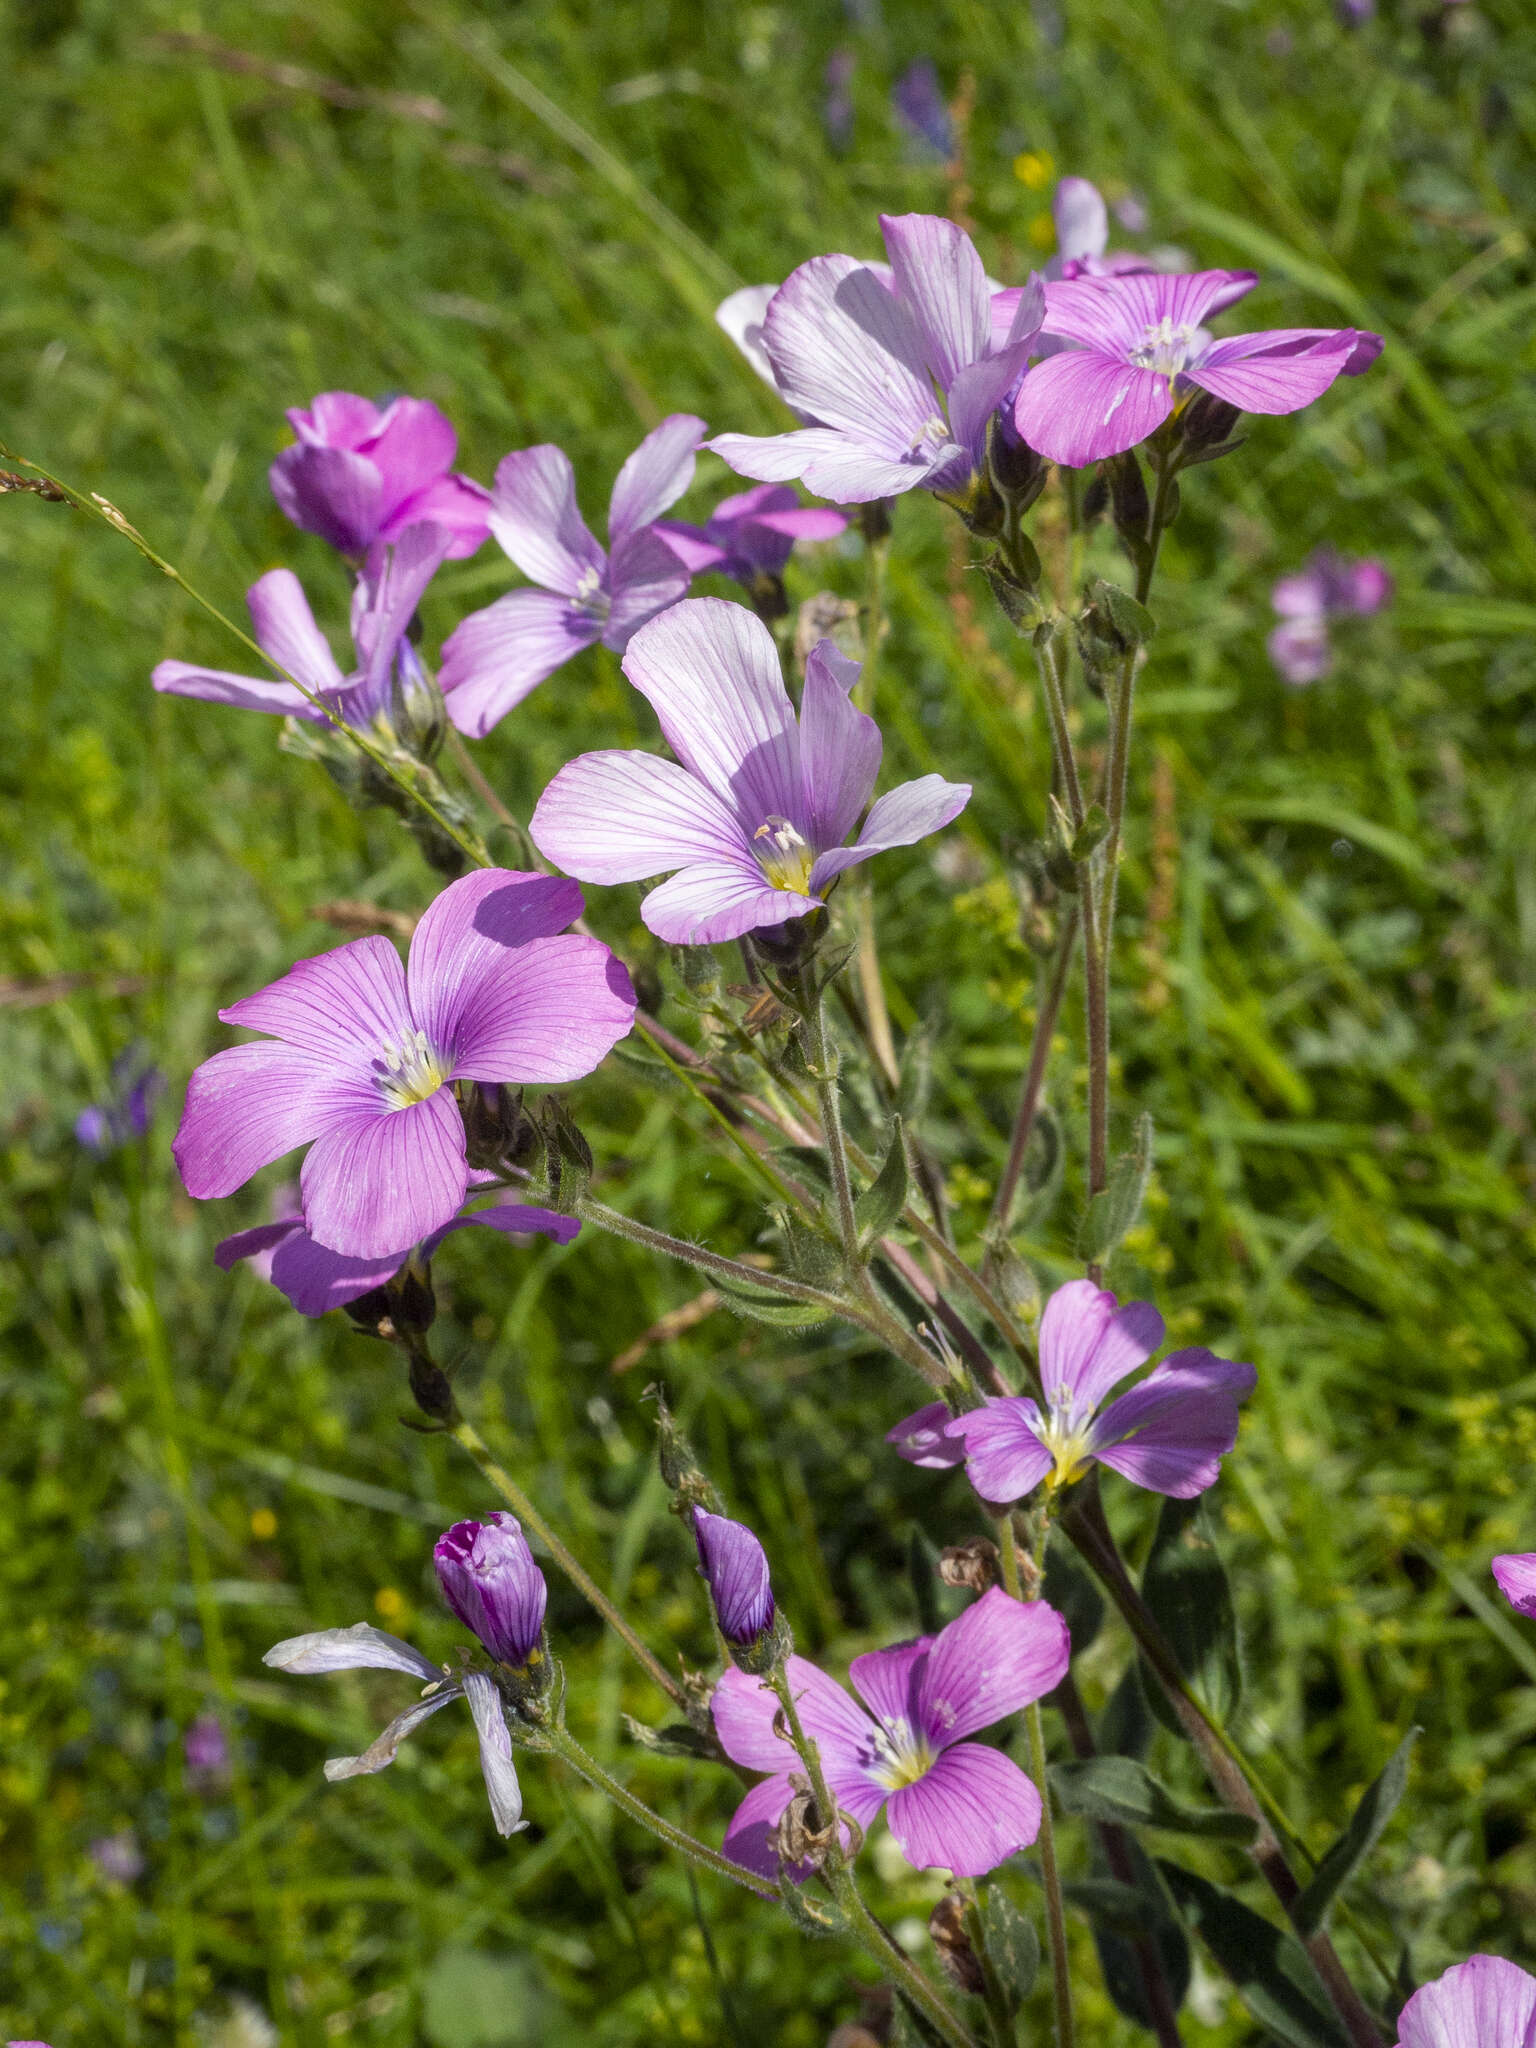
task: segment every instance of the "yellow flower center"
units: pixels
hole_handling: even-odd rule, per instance
[[[814,851],[788,819],[771,815],[757,830],[754,836],[758,859],[767,880],[773,888],[796,894],[808,894],[810,875],[815,858]]]
[[[393,1110],[411,1106],[432,1096],[447,1078],[446,1070],[423,1031],[419,1029],[407,1035],[400,1048],[388,1043],[381,1048],[380,1063],[384,1071],[379,1084],[387,1107]]]

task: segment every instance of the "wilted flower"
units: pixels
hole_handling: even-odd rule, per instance
[[[890,847],[910,844],[950,822],[969,799],[970,788],[930,774],[887,793],[872,805],[854,846],[845,843],[873,790],[883,747],[875,722],[852,706],[849,695],[859,669],[823,640],[809,656],[799,721],[784,688],[777,649],[769,629],[747,609],[714,598],[684,601],[635,635],[624,663],[625,674],[653,705],[677,762],[638,752],[611,751],[582,755],[562,769],[543,792],[529,826],[534,843],[548,859],[583,879],[610,885],[679,870],[644,899],[641,915],[651,931],[671,944],[713,944],[779,924],[822,907],[829,884],[846,869]]]
[[[742,1647],[753,1645],[771,1627],[776,1614],[766,1555],[757,1536],[743,1524],[694,1506],[693,1527],[702,1573],[708,1584],[721,1632],[727,1642]]]
[[[280,508],[297,526],[319,535],[346,555],[363,556],[377,541],[398,542],[410,526],[428,521],[444,529],[446,554],[457,559],[474,553],[488,531],[489,497],[483,487],[451,471],[457,444],[454,429],[438,408],[426,401],[401,396],[382,410],[358,395],[331,391],[314,399],[309,410],[291,409],[287,416],[299,439],[273,462],[268,478]]]
[[[932,58],[923,57],[912,61],[891,90],[892,108],[898,122],[911,140],[921,145],[939,160],[947,161],[954,153],[953,127]]]
[[[575,1080],[590,1072],[631,1026],[635,1004],[628,973],[599,940],[562,933],[583,909],[579,888],[548,876],[493,869],[464,876],[437,895],[413,932],[407,967],[387,938],[370,935],[297,965],[279,981],[220,1012],[221,1019],[274,1035],[220,1051],[194,1071],[173,1152],[189,1193],[206,1199],[231,1193],[261,1168],[301,1145],[311,1146],[300,1174],[305,1227],[320,1246],[355,1259],[389,1258],[452,1222],[469,1186],[464,1129],[451,1084],[457,1080],[551,1083]]]
[[[547,1588],[516,1518],[508,1512],[494,1512],[482,1522],[467,1521],[456,1524],[437,1541],[433,1562],[445,1600],[455,1616],[471,1630],[498,1663],[520,1668],[540,1658]]]
[[[350,618],[357,666],[344,676],[317,624],[298,578],[286,568],[267,572],[246,593],[254,637],[270,659],[318,697],[333,714],[359,730],[390,710],[396,675],[408,690],[419,681],[420,663],[406,636],[429,581],[449,551],[449,530],[431,524],[410,526],[392,548],[379,543],[371,552],[355,589]],[[162,661],[152,673],[155,690],[326,724],[325,712],[287,680],[250,677],[177,661]]]
[[[1083,277],[1046,284],[1043,332],[1079,344],[1036,365],[1019,388],[1014,416],[1018,430],[1028,444],[1050,459],[1076,468],[1138,445],[1187,403],[1197,387],[1246,412],[1288,414],[1319,398],[1341,373],[1358,374],[1380,353],[1380,338],[1355,329],[1268,330],[1216,341],[1201,323],[1257,280],[1254,273],[1217,270],[1195,273]]]
[[[655,525],[693,575],[716,569],[753,591],[764,579],[779,579],[797,540],[827,540],[846,530],[848,516],[826,506],[803,506],[789,486],[765,484],[721,500],[704,525],[664,519]]]
[[[1491,1569],[1499,1588],[1517,1612],[1536,1619],[1536,1553],[1500,1555],[1492,1560]]]
[[[445,1237],[456,1231],[481,1224],[508,1236],[540,1234],[562,1244],[572,1241],[581,1227],[577,1219],[531,1205],[504,1203],[460,1215],[416,1245],[378,1258],[347,1257],[321,1246],[305,1229],[301,1210],[229,1236],[215,1248],[214,1261],[223,1271],[246,1259],[304,1315],[312,1318],[346,1305],[392,1280],[415,1250],[423,1262],[430,1260]]]
[[[131,1884],[141,1876],[145,1868],[145,1859],[136,1837],[131,1830],[124,1829],[107,1836],[95,1838],[90,1842],[88,1852],[92,1862],[103,1877],[115,1883]]]
[[[799,478],[816,494],[843,504],[893,496],[919,486],[950,495],[965,493],[985,461],[987,428],[1025,367],[1044,307],[1038,280],[1022,290],[1001,333],[994,323],[993,295],[978,254],[964,230],[940,216],[880,217],[890,269],[841,254],[818,256],[797,269],[761,310],[760,346],[781,397],[811,425],[776,436],[717,435],[707,444],[742,474],[776,483]],[[764,287],[733,295],[716,315],[730,332],[736,324],[755,366],[753,313]]]
[[[483,1672],[467,1670],[454,1679],[403,1641],[364,1622],[348,1628],[336,1628],[281,1641],[266,1653],[262,1662],[280,1670],[307,1675],[366,1668],[395,1669],[425,1682],[422,1699],[399,1715],[361,1756],[329,1759],[324,1766],[328,1781],[380,1772],[394,1761],[401,1741],[440,1708],[461,1697],[467,1700],[478,1732],[481,1764],[496,1829],[505,1838],[526,1826],[502,1699],[494,1680]]]
[[[1054,1488],[1073,1484],[1096,1459],[1144,1488],[1178,1498],[1193,1498],[1216,1482],[1220,1459],[1236,1442],[1240,1404],[1257,1382],[1252,1364],[1228,1362],[1199,1347],[1172,1353],[1132,1390],[1101,1408],[1108,1391],[1150,1357],[1164,1339],[1164,1320],[1150,1302],[1118,1303],[1115,1296],[1082,1279],[1059,1288],[1046,1304],[1039,1330],[1039,1361],[1046,1413],[1028,1396],[995,1397],[949,1424],[949,1433],[964,1442],[969,1479],[984,1500],[1000,1503],[1018,1501],[1044,1479]]]
[[[1398,2048],[1536,2048],[1536,1978],[1506,1959],[1477,1954],[1412,1994],[1398,2017]]]
[[[508,454],[497,468],[491,507],[491,530],[503,550],[536,588],[518,588],[465,619],[444,644],[441,677],[450,716],[459,730],[481,738],[540,682],[584,648],[599,643],[621,653],[637,628],[685,595],[690,577],[679,557],[654,530],[654,521],[690,487],[705,423],[694,415],[674,414],[663,421],[626,460],[614,484],[609,507],[609,550],[606,554],[585,525],[576,502],[573,467],[563,450],[549,443]]]
[[[865,1830],[885,1806],[888,1826],[909,1863],[918,1868],[946,1868],[961,1876],[983,1875],[1035,1840],[1040,1820],[1040,1795],[1026,1774],[1000,1750],[963,1740],[1054,1690],[1068,1670],[1070,1644],[1064,1619],[1044,1602],[1020,1603],[995,1587],[937,1635],[859,1657],[852,1662],[850,1680],[862,1706],[806,1659],[791,1655],[785,1668],[803,1730],[817,1745],[823,1770],[838,1808]],[[791,1800],[798,1757],[778,1729],[779,1699],[760,1681],[732,1668],[725,1672],[711,1699],[716,1732],[732,1761],[773,1774],[746,1795],[726,1831],[723,1852],[748,1869],[773,1879],[779,1872],[772,1832]]]
[[[215,1713],[202,1713],[190,1723],[183,1736],[183,1755],[188,1781],[197,1789],[211,1789],[227,1782],[230,1772],[229,1744],[222,1722]]]
[[[1332,666],[1332,650],[1327,623],[1332,616],[1371,616],[1391,602],[1394,586],[1389,570],[1375,558],[1349,558],[1327,548],[1317,550],[1300,573],[1277,580],[1270,599],[1282,622],[1271,632],[1267,644],[1272,661],[1286,682],[1300,686],[1319,680]]]
[[[148,1134],[156,1103],[167,1085],[162,1071],[148,1060],[143,1046],[131,1045],[115,1058],[110,1071],[108,1096],[101,1102],[87,1106],[75,1119],[74,1130],[77,1141],[100,1159]]]

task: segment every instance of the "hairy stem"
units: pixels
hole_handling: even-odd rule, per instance
[[[818,1108],[837,1214],[839,1234],[850,1280],[868,1289],[853,1200],[846,1141],[842,1126],[836,1051],[830,1046],[826,1032],[822,992],[816,982],[814,966],[807,970],[800,983],[807,1063],[815,1084]]]

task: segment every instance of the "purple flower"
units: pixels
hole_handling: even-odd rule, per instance
[[[216,1714],[204,1713],[196,1717],[186,1730],[183,1739],[183,1752],[188,1780],[196,1789],[211,1789],[226,1783],[230,1774],[229,1744],[222,1723]]]
[[[1187,1500],[1215,1483],[1221,1458],[1236,1442],[1240,1404],[1257,1382],[1253,1366],[1221,1360],[1201,1347],[1173,1353],[1131,1391],[1101,1408],[1108,1391],[1148,1359],[1164,1340],[1164,1320],[1149,1302],[1118,1304],[1115,1296],[1082,1279],[1058,1288],[1046,1305],[1039,1331],[1039,1361],[1047,1413],[1029,1396],[997,1397],[949,1424],[950,1434],[964,1441],[969,1479],[983,1499],[1003,1504],[1019,1500],[1044,1479],[1054,1488],[1073,1484],[1095,1459],[1149,1490]]]
[[[768,307],[780,287],[777,283],[741,287],[726,297],[715,310],[716,322],[737,347],[759,378],[777,393],[778,385],[773,366],[763,345],[763,330]],[[806,424],[813,424],[801,413]]]
[[[1283,620],[1268,636],[1266,644],[1273,665],[1286,682],[1297,687],[1306,686],[1323,678],[1332,668],[1333,653],[1326,618],[1321,612]]]
[[[715,598],[683,601],[634,637],[624,663],[625,674],[653,705],[676,762],[637,752],[610,751],[583,755],[560,771],[541,796],[529,828],[535,844],[548,859],[583,879],[610,885],[678,871],[643,900],[642,916],[650,931],[671,944],[711,944],[780,924],[820,908],[836,875],[890,847],[910,844],[950,822],[969,799],[970,789],[929,774],[877,799],[852,847],[845,844],[873,790],[883,748],[877,726],[849,702],[858,667],[823,639],[808,659],[799,721],[784,688],[776,645],[767,627],[747,609]]]
[[[1028,443],[1050,459],[1076,468],[1135,447],[1178,411],[1197,387],[1244,411],[1268,414],[1292,413],[1316,399],[1343,373],[1365,368],[1380,350],[1379,338],[1354,330],[1270,330],[1215,341],[1201,323],[1220,305],[1229,303],[1255,278],[1252,273],[1220,271],[1079,278],[1046,284],[1044,332],[1081,345],[1050,357],[1025,376],[1016,400],[1016,428]]]
[[[1004,403],[1025,366],[1044,306],[1038,279],[1023,288],[1001,336],[994,330],[991,288],[975,248],[960,227],[938,216],[880,217],[891,269],[839,254],[820,256],[799,267],[771,298],[761,316],[761,345],[781,397],[811,425],[777,436],[718,435],[707,444],[742,474],[773,483],[799,478],[816,494],[842,504],[893,496],[918,486],[947,494],[964,494],[984,462],[988,422]],[[725,305],[748,316],[742,293]]]
[[[493,1679],[483,1672],[465,1670],[459,1678],[452,1678],[403,1641],[364,1622],[348,1628],[336,1628],[281,1641],[263,1656],[265,1665],[302,1675],[370,1668],[398,1670],[426,1684],[423,1696],[390,1723],[363,1755],[327,1760],[324,1773],[329,1782],[383,1770],[395,1760],[400,1742],[427,1718],[455,1699],[466,1698],[476,1725],[483,1774],[497,1832],[505,1838],[523,1828],[522,1802],[501,1695]]]
[[[454,428],[432,403],[407,397],[394,399],[382,412],[366,398],[335,391],[317,396],[309,410],[291,409],[287,416],[299,440],[277,457],[268,474],[280,510],[296,525],[320,536],[346,555],[362,556],[378,541],[397,542],[410,526],[429,521],[446,530],[446,552],[455,559],[473,554],[487,537],[490,498],[482,486],[450,472],[457,445]]]
[[[1477,1954],[1414,1993],[1399,2013],[1397,2048],[1536,2048],[1536,1978],[1506,1959]]]
[[[951,1469],[965,1462],[966,1454],[964,1443],[949,1434],[949,1425],[955,1418],[947,1404],[939,1401],[927,1405],[906,1418],[887,1433],[886,1439],[902,1458],[917,1466],[929,1469]]]
[[[692,575],[715,569],[751,590],[763,580],[780,578],[797,540],[827,540],[847,530],[847,516],[828,507],[804,507],[789,486],[764,484],[722,500],[703,526],[673,520],[658,521],[655,530],[664,536]]]
[[[115,1883],[131,1884],[141,1876],[145,1868],[145,1859],[132,1830],[123,1829],[111,1835],[92,1839],[88,1849],[90,1859],[102,1876]]]
[[[1055,1688],[1069,1667],[1069,1637],[1063,1618],[1044,1602],[1021,1604],[994,1587],[939,1634],[854,1659],[849,1675],[862,1706],[806,1659],[791,1655],[786,1669],[805,1734],[816,1742],[828,1784],[840,1810],[866,1831],[882,1808],[902,1853],[915,1868],[944,1868],[964,1877],[983,1875],[1035,1840],[1041,1813],[1039,1793],[1024,1772],[1001,1751],[963,1739],[1020,1710]],[[724,1853],[749,1870],[773,1879],[779,1872],[770,1835],[792,1796],[791,1776],[799,1761],[775,1725],[780,1703],[767,1686],[732,1667],[717,1684],[711,1704],[717,1735],[732,1761],[773,1774],[746,1795],[726,1831]]]
[[[294,1308],[307,1317],[316,1317],[347,1304],[389,1282],[417,1248],[423,1261],[431,1258],[447,1234],[480,1224],[509,1236],[541,1234],[561,1244],[572,1241],[581,1227],[576,1219],[530,1205],[502,1204],[460,1215],[419,1244],[374,1258],[347,1257],[321,1246],[305,1229],[301,1211],[234,1234],[215,1247],[214,1262],[227,1272],[239,1261],[250,1260],[258,1272],[285,1294]]]
[[[1389,570],[1375,558],[1348,558],[1325,547],[1315,552],[1301,572],[1276,581],[1270,599],[1281,622],[1270,634],[1267,645],[1273,663],[1284,679],[1295,686],[1319,681],[1333,666],[1327,621],[1331,616],[1369,616],[1391,603],[1394,587]]]
[[[334,714],[360,730],[390,710],[396,671],[408,691],[418,683],[422,670],[405,636],[430,579],[450,549],[451,534],[445,527],[425,523],[408,528],[394,547],[376,545],[355,588],[351,623],[357,666],[344,676],[317,624],[298,578],[286,568],[267,572],[246,593],[254,637],[271,660],[321,698]],[[290,682],[208,669],[178,661],[164,661],[152,672],[155,690],[282,715],[320,724],[327,723],[324,713]]]
[[[637,628],[685,595],[690,577],[678,556],[654,530],[654,521],[690,487],[705,423],[693,415],[675,414],[664,420],[627,459],[614,484],[609,507],[609,553],[605,553],[585,525],[576,502],[572,465],[563,451],[550,443],[511,453],[498,466],[492,497],[491,530],[504,551],[536,587],[516,589],[464,620],[444,644],[441,678],[450,716],[460,731],[481,738],[540,682],[584,648],[599,643],[621,653]]]
[[[147,1135],[157,1101],[165,1089],[165,1077],[158,1067],[148,1062],[143,1046],[131,1045],[115,1058],[110,1071],[108,1095],[104,1101],[87,1106],[75,1119],[74,1130],[77,1142],[100,1159]]]
[[[942,161],[948,161],[954,153],[954,140],[952,124],[933,60],[924,56],[910,64],[892,88],[892,108],[898,122],[910,139]]]
[[[545,1582],[515,1516],[498,1510],[481,1522],[471,1520],[456,1524],[439,1539],[434,1550],[434,1563],[443,1595],[451,1610],[499,1663],[515,1667],[526,1665],[540,1653],[547,1594]]]
[[[1525,1616],[1536,1618],[1536,1553],[1500,1555],[1492,1560],[1491,1569],[1498,1586],[1515,1610]]]
[[[456,1079],[557,1084],[588,1074],[630,1027],[636,1005],[627,972],[594,938],[560,934],[583,909],[580,890],[553,877],[491,869],[464,876],[437,895],[414,931],[406,967],[384,937],[367,936],[297,965],[277,982],[220,1012],[222,1020],[273,1034],[219,1052],[193,1072],[173,1153],[189,1193],[201,1198],[224,1196],[293,1148],[310,1146],[300,1177],[306,1230],[321,1247],[357,1259],[389,1258],[451,1223],[469,1186],[464,1130],[451,1085]]]
[[[693,1511],[693,1526],[702,1574],[706,1578],[722,1634],[728,1643],[743,1647],[755,1644],[772,1625],[776,1613],[766,1555],[756,1535],[744,1525],[696,1506]]]

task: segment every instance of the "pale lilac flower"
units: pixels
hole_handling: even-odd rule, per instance
[[[548,1591],[515,1515],[497,1510],[481,1522],[469,1520],[456,1524],[436,1542],[433,1562],[445,1600],[456,1617],[475,1634],[496,1662],[518,1668],[540,1659]]]
[[[874,802],[853,845],[845,844],[873,790],[883,748],[877,725],[849,701],[859,668],[823,639],[808,659],[799,721],[784,688],[777,648],[768,627],[743,607],[713,598],[683,602],[636,634],[624,663],[625,674],[653,706],[676,761],[636,752],[611,751],[582,755],[560,771],[539,799],[529,830],[544,857],[584,880],[610,885],[677,871],[642,901],[642,916],[649,929],[669,944],[713,944],[806,915],[824,904],[829,885],[845,870],[891,847],[911,844],[951,821],[967,803],[971,787],[930,775],[900,786]]]
[[[580,889],[553,877],[492,869],[463,876],[437,895],[415,929],[405,967],[391,942],[375,934],[297,964],[281,980],[219,1012],[222,1020],[273,1034],[219,1052],[193,1072],[173,1152],[188,1192],[202,1199],[230,1194],[260,1169],[300,1146],[309,1145],[300,1180],[306,1231],[320,1246],[355,1259],[387,1258],[443,1229],[457,1214],[469,1184],[464,1129],[451,1084],[457,1080],[543,1084],[573,1081],[589,1073],[631,1026],[636,1002],[626,970],[599,940],[563,932],[583,909]]]
[[[1332,669],[1333,651],[1325,614],[1317,612],[1284,619],[1267,636],[1266,646],[1274,667],[1287,683],[1300,688],[1320,680]]]
[[[141,1876],[146,1866],[144,1855],[132,1830],[123,1829],[111,1835],[95,1838],[89,1844],[88,1853],[92,1862],[103,1877],[114,1883],[131,1884]]]
[[[254,638],[272,661],[318,697],[333,714],[359,730],[390,712],[396,680],[408,693],[420,685],[421,666],[406,636],[429,581],[449,551],[450,531],[433,523],[405,529],[396,546],[375,545],[355,587],[350,618],[356,666],[344,675],[316,621],[296,575],[283,567],[266,573],[246,593]],[[209,669],[179,661],[162,661],[152,673],[155,690],[326,724],[325,712],[291,682]]]
[[[1491,1569],[1498,1586],[1515,1610],[1524,1616],[1536,1618],[1536,1553],[1500,1555],[1492,1560]]]
[[[1359,27],[1374,18],[1376,11],[1375,0],[1335,0],[1336,10],[1342,25],[1350,28]]]
[[[949,1432],[965,1444],[968,1475],[983,1500],[999,1503],[1017,1502],[1044,1479],[1054,1488],[1071,1485],[1095,1459],[1146,1489],[1186,1500],[1206,1490],[1219,1476],[1219,1460],[1236,1442],[1240,1404],[1257,1382],[1254,1366],[1220,1359],[1202,1347],[1172,1353],[1132,1390],[1102,1407],[1110,1390],[1149,1358],[1163,1342],[1164,1320],[1150,1302],[1118,1303],[1115,1296],[1082,1279],[1057,1289],[1044,1309],[1039,1332],[1039,1364],[1047,1412],[1028,1396],[995,1397],[949,1424]]]
[[[1040,1795],[1024,1771],[999,1750],[963,1739],[1026,1707],[1057,1687],[1068,1668],[1070,1646],[1066,1622],[1044,1602],[1021,1603],[994,1587],[938,1634],[854,1659],[849,1676],[862,1706],[806,1659],[790,1655],[786,1669],[805,1734],[816,1742],[827,1783],[839,1809],[866,1831],[881,1810],[905,1858],[916,1868],[943,1868],[965,1877],[983,1875],[1035,1840],[1041,1816]],[[771,1835],[791,1798],[799,1759],[774,1724],[781,1711],[774,1693],[734,1667],[725,1672],[711,1699],[716,1733],[732,1761],[773,1774],[746,1794],[726,1831],[723,1853],[752,1872],[775,1879],[779,1871]]]
[[[1536,2048],[1536,1977],[1502,1958],[1477,1954],[1414,1993],[1403,2007],[1398,2019],[1398,2048]]]
[[[401,1741],[425,1720],[455,1699],[466,1698],[476,1725],[482,1770],[497,1832],[505,1838],[524,1828],[521,1797],[501,1695],[494,1680],[487,1673],[466,1669],[456,1679],[400,1639],[363,1622],[348,1628],[335,1628],[281,1641],[265,1654],[263,1663],[280,1670],[307,1675],[368,1668],[397,1670],[424,1682],[423,1696],[394,1720],[360,1756],[329,1759],[324,1774],[330,1782],[383,1770],[394,1761]]]
[[[222,1722],[216,1714],[209,1712],[198,1715],[186,1729],[183,1739],[183,1754],[188,1782],[197,1790],[211,1790],[226,1784],[230,1776],[230,1757],[228,1740]]]
[[[766,1555],[758,1538],[745,1525],[695,1506],[692,1519],[701,1572],[708,1584],[721,1632],[727,1642],[742,1647],[753,1645],[772,1625],[776,1612]]]
[[[742,474],[773,483],[799,478],[816,494],[842,504],[893,496],[919,486],[950,495],[965,494],[985,460],[987,427],[1022,374],[1042,318],[1043,289],[1036,279],[1023,289],[1001,337],[994,331],[991,288],[972,242],[957,225],[940,217],[915,214],[881,219],[890,268],[838,254],[817,257],[798,268],[770,298],[761,316],[761,346],[780,396],[811,425],[778,436],[718,435],[707,444]],[[716,316],[750,313],[740,293]]]
[[[148,1134],[156,1104],[165,1089],[165,1077],[158,1067],[147,1060],[144,1047],[134,1044],[125,1049],[113,1061],[109,1078],[109,1093],[104,1101],[87,1106],[75,1119],[74,1130],[77,1142],[100,1159]]]
[[[953,1413],[946,1403],[940,1401],[929,1404],[907,1417],[886,1434],[886,1439],[904,1460],[925,1469],[950,1469],[965,1463],[966,1453],[963,1442],[949,1433],[949,1425],[954,1419]]]
[[[912,61],[891,90],[892,107],[897,120],[910,139],[941,161],[948,161],[954,153],[953,127],[932,58],[923,57]]]
[[[664,519],[655,525],[693,575],[716,569],[751,590],[781,576],[797,541],[833,539],[848,528],[848,516],[827,506],[803,506],[788,485],[763,484],[721,500],[704,525]]]
[[[1126,451],[1144,440],[1187,402],[1196,386],[1243,411],[1267,414],[1292,413],[1321,396],[1341,373],[1362,371],[1380,350],[1380,338],[1352,329],[1269,330],[1215,341],[1202,324],[1220,304],[1231,303],[1255,274],[1216,270],[1196,273],[1085,277],[1046,284],[1045,333],[1080,344],[1037,365],[1019,387],[1014,419],[1027,443],[1049,458],[1075,468]]]
[[[1391,603],[1394,587],[1389,570],[1375,558],[1348,558],[1327,547],[1316,551],[1301,572],[1276,581],[1270,599],[1281,622],[1270,634],[1267,644],[1273,663],[1286,682],[1300,686],[1319,680],[1332,667],[1332,651],[1327,622],[1332,616],[1371,616]]]
[[[457,559],[474,553],[487,536],[490,497],[483,487],[451,471],[457,445],[454,428],[433,404],[405,396],[394,400],[382,410],[355,393],[321,393],[307,410],[291,409],[287,416],[299,439],[273,462],[268,478],[279,507],[294,524],[323,538],[346,555],[363,556],[377,541],[397,542],[410,526],[428,521],[446,530],[446,553]]]
[[[655,531],[654,522],[690,487],[706,423],[692,415],[674,413],[648,435],[621,468],[611,493],[606,554],[588,529],[577,505],[572,464],[561,449],[549,443],[513,452],[498,465],[492,497],[491,531],[506,554],[531,582],[466,618],[444,644],[440,678],[451,720],[463,732],[481,738],[537,685],[581,650],[599,642],[621,654],[637,628],[685,595],[690,576],[677,555]]]
[[[415,1246],[374,1258],[348,1257],[321,1246],[305,1229],[301,1210],[221,1240],[214,1253],[215,1263],[224,1271],[247,1259],[260,1274],[285,1294],[294,1308],[307,1317],[317,1317],[356,1300],[391,1280],[416,1250],[422,1261],[430,1260],[445,1237],[458,1230],[482,1224],[507,1236],[540,1234],[562,1244],[572,1241],[580,1229],[578,1220],[536,1206],[506,1203],[462,1214]]]
[[[763,345],[763,330],[768,307],[780,287],[777,283],[741,287],[729,295],[716,308],[715,321],[732,341],[761,380],[777,393],[778,387],[773,366]],[[799,414],[805,424],[814,424],[805,414]]]

